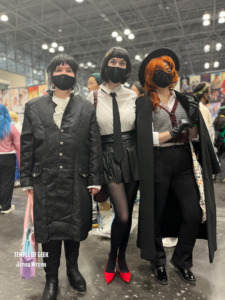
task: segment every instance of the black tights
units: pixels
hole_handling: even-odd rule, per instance
[[[138,186],[138,182],[136,181],[126,183],[108,183],[107,188],[108,192],[115,211],[115,217],[112,224],[111,233],[111,249],[109,254],[109,258],[106,269],[106,272],[114,273],[116,263],[117,255],[120,269],[123,272],[128,272],[128,270],[125,259],[125,254],[128,242],[132,221],[132,215],[133,207],[137,192]]]

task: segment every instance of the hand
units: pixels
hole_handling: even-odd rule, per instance
[[[188,115],[189,118],[193,125],[194,124],[198,122],[199,107],[199,103],[198,99],[194,94],[193,97],[189,96],[187,96],[189,104],[189,108]]]
[[[33,189],[27,189],[29,190],[25,190],[26,195],[29,196],[29,194],[33,195]]]
[[[91,195],[92,196],[96,195],[100,190],[95,188],[89,188],[89,191]]]
[[[183,130],[187,128],[191,128],[191,124],[187,121],[189,120],[184,119],[182,119],[178,121],[178,125],[176,127],[172,127],[174,128],[170,131],[170,136],[171,134],[172,138],[176,138],[180,135]]]

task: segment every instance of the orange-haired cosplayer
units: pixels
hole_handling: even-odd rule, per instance
[[[178,241],[172,256],[171,263],[177,270],[184,281],[190,284],[195,284],[196,280],[191,270],[193,249],[197,237],[209,239],[209,252],[210,262],[212,262],[216,248],[216,222],[215,203],[212,179],[212,169],[215,174],[220,170],[205,124],[199,111],[198,103],[196,99],[174,91],[175,86],[178,80],[179,61],[175,53],[169,49],[162,48],[150,53],[141,64],[139,72],[139,82],[146,88],[147,97],[139,97],[136,102],[136,120],[137,140],[140,186],[140,203],[138,239],[137,243],[141,250],[141,257],[152,262],[153,270],[156,280],[163,285],[168,284],[166,269],[166,255],[162,243],[162,237],[178,237]],[[201,191],[194,174],[192,154],[189,142],[199,134],[199,140],[197,144],[199,151],[199,161],[203,170],[202,178],[208,182]]]

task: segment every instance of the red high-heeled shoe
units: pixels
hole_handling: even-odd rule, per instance
[[[130,272],[122,273],[119,266],[118,258],[117,257],[117,261],[120,275],[121,279],[125,281],[127,283],[129,283],[131,278],[131,273],[127,264],[127,267],[129,271]]]
[[[104,271],[104,275],[106,283],[108,284],[113,280],[116,275],[116,266],[115,269],[114,273],[107,272],[105,271],[107,266],[108,262],[109,259],[108,258]]]

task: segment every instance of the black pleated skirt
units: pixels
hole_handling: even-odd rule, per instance
[[[101,136],[103,156],[104,176],[104,184],[107,184],[111,182],[120,183],[126,183],[139,180],[138,171],[138,166],[136,146],[136,136],[135,131],[122,132],[122,139],[123,143],[124,157],[121,163],[117,162],[114,156],[114,149],[113,147],[114,143],[113,139],[113,135],[105,135]]]

